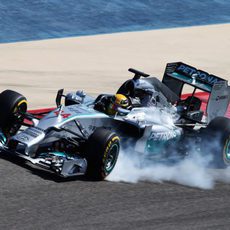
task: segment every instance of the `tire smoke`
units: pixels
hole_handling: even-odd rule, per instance
[[[126,149],[121,151],[116,165],[112,173],[108,176],[107,180],[117,182],[121,182],[136,183],[140,181],[147,181],[159,183],[166,182],[172,182],[187,186],[200,188],[201,189],[210,189],[214,188],[216,182],[230,183],[230,167],[223,169],[218,169],[209,167],[212,160],[212,156],[208,154],[209,151],[207,147],[207,154],[206,156],[195,151],[195,149],[191,152],[190,156],[185,157],[184,159],[173,164],[163,163],[157,163],[150,159],[146,158],[144,154],[134,153],[132,149]]]
[[[163,163],[157,163],[152,159],[146,157],[146,154],[140,152],[138,153],[134,152],[133,148],[129,147],[121,150],[117,163],[112,173],[108,176],[107,180],[117,182],[123,182],[136,183],[140,181],[149,181],[158,183],[167,182],[172,182],[187,186],[200,188],[201,189],[210,189],[214,188],[216,182],[218,181],[226,183],[230,183],[230,167],[225,169],[215,169],[209,167],[213,159],[210,153],[213,146],[219,143],[211,143],[205,148],[206,154],[201,154],[194,146],[191,142],[190,147],[191,150],[189,155],[173,164],[168,163],[167,161]],[[164,116],[164,120],[169,125],[174,124],[172,116],[168,116],[166,120]],[[162,113],[161,116],[154,116],[162,120]],[[148,116],[148,120],[150,120],[149,114]],[[145,117],[143,120],[147,119]],[[173,149],[172,152],[173,155]]]
[[[210,189],[214,187],[215,181],[215,175],[211,174],[206,166],[207,162],[207,159],[204,160],[202,157],[196,154],[181,161],[175,164],[171,165],[164,164],[160,163],[155,163],[150,160],[145,159],[137,155],[133,153],[126,150],[121,152],[117,163],[113,171],[107,180],[111,181],[136,183],[140,181],[147,181],[156,182],[160,183],[164,181],[169,181],[188,186],[201,188],[204,189]],[[224,173],[227,174],[227,172]],[[230,176],[229,179],[230,182]]]

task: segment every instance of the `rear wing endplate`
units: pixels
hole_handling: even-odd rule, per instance
[[[230,99],[230,86],[228,86],[227,82],[224,81],[215,83],[212,89],[211,94],[210,94],[208,103],[206,111],[207,113],[208,123],[213,119],[216,117],[220,116],[224,116],[226,113],[229,105]]]

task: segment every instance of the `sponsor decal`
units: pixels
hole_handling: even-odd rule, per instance
[[[202,81],[211,85],[213,85],[218,82],[222,81],[222,80],[217,78],[216,76],[212,75],[209,74],[203,71],[199,70],[198,70],[195,68],[182,64],[178,66],[176,70],[183,73],[188,76],[192,77],[192,75],[196,74],[196,79]]]
[[[229,95],[221,95],[223,96],[218,96],[216,97],[216,101],[223,100],[229,97],[227,96]]]
[[[162,132],[158,133],[152,132],[149,137],[148,140],[159,141],[166,141],[176,137],[177,135],[178,134],[174,131],[170,131],[172,132]]]
[[[106,147],[103,158],[103,161],[104,163],[107,157],[112,144],[116,141],[119,141],[120,140],[119,137],[116,136],[111,139],[113,140],[110,140]]]

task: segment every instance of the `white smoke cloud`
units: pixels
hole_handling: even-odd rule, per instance
[[[226,169],[211,169],[207,167],[212,160],[212,157],[208,154],[203,155],[198,152],[191,143],[191,149],[190,155],[181,160],[174,164],[156,163],[153,159],[148,159],[144,153],[135,153],[131,147],[121,150],[117,163],[114,169],[107,179],[108,181],[137,183],[139,181],[148,181],[160,183],[165,181],[169,181],[188,186],[195,187],[203,189],[210,189],[214,187],[216,181],[222,181],[220,182],[230,183],[230,168]],[[162,120],[167,121],[167,125],[173,125],[173,120],[174,118],[170,115],[159,116],[159,114],[155,114],[154,118],[149,116],[150,113],[146,113],[148,114],[143,120],[152,120],[156,123],[160,124]],[[210,151],[207,148],[207,153]],[[156,118],[160,121],[159,122],[155,119]]]
[[[215,177],[209,173],[209,169],[205,166],[206,162],[198,155],[187,158],[173,165],[169,165],[151,162],[153,161],[149,160],[140,159],[145,156],[141,157],[133,153],[122,151],[120,154],[118,161],[113,171],[106,180],[119,182],[120,181],[125,182],[136,183],[139,181],[147,181],[158,182],[169,181],[192,187],[196,187],[204,189],[210,189],[214,187]],[[143,164],[141,162],[144,160]]]

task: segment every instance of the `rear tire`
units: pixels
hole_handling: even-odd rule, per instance
[[[27,102],[26,98],[22,95],[14,91],[10,90],[4,90],[0,95],[0,127],[5,135],[7,136],[11,136],[15,134],[18,130],[20,128],[25,116],[25,114],[27,110]]]
[[[97,128],[91,135],[88,140],[86,150],[86,157],[88,165],[86,174],[89,179],[98,180],[102,180],[111,173],[116,163],[119,153],[120,147],[120,143],[119,138],[115,133],[103,128]]]
[[[230,119],[229,119],[225,117],[217,117],[210,122],[205,130],[205,135],[206,139],[205,144],[207,146],[203,146],[203,150],[202,152],[209,151],[212,155],[213,159],[210,165],[219,168],[225,168],[230,165]],[[210,150],[206,150],[209,148],[210,146]]]

